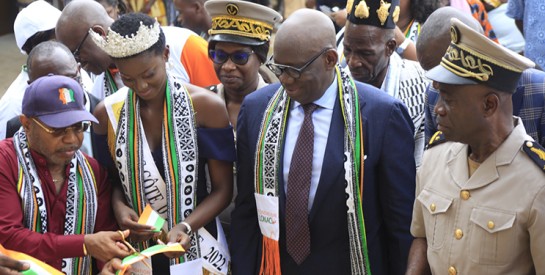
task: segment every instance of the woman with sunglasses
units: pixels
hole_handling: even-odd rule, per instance
[[[220,226],[215,221],[216,216],[227,206],[232,196],[232,167],[235,156],[233,135],[225,107],[220,99],[205,89],[180,82],[167,72],[165,63],[168,59],[169,49],[165,44],[164,33],[155,20],[141,13],[130,13],[121,17],[111,25],[108,33],[105,37],[93,32],[89,33],[93,41],[113,59],[126,87],[106,98],[97,108],[95,113],[100,122],[95,129],[97,144],[103,144],[103,152],[98,158],[109,167],[118,170],[112,175],[119,175],[120,184],[115,188],[113,206],[120,227],[131,230],[130,241],[139,242],[139,250],[159,242],[180,242],[186,250],[185,254],[170,254],[170,262],[163,256],[152,257],[153,274],[169,274],[169,265],[199,260],[199,270],[184,271],[188,274],[202,273],[203,261],[209,261],[208,269],[215,274],[225,274],[229,263],[228,249]],[[162,217],[167,220],[163,228],[154,228],[136,223],[148,203]],[[211,186],[206,185],[205,164],[208,168]],[[153,233],[154,229],[163,231],[167,236]],[[213,257],[207,254],[213,252]]]
[[[260,66],[266,62],[270,44],[270,40],[274,25],[282,20],[282,15],[267,7],[249,2],[241,1],[212,0],[205,2],[205,8],[212,19],[212,27],[209,31],[209,56],[213,63],[216,74],[222,83],[208,88],[217,93],[225,103],[231,125],[236,129],[238,115],[245,96],[268,84],[260,73]],[[236,194],[236,185],[232,202],[219,216],[228,239],[230,235],[230,214],[234,207],[234,198]],[[233,24],[247,28],[233,29],[229,28]],[[268,26],[268,29],[256,28],[254,26]],[[262,30],[261,34],[254,30]],[[265,74],[265,79],[269,78]]]
[[[208,88],[217,93],[225,102],[231,124],[236,130],[236,122],[243,99],[248,94],[267,85],[266,81],[259,71],[262,64],[266,62],[270,44],[270,39],[274,25],[282,20],[282,16],[270,8],[254,3],[243,1],[212,0],[205,3],[205,8],[212,19],[212,27],[209,31],[210,38],[208,46],[210,59],[213,61],[216,74],[221,83]],[[242,28],[230,27],[234,25]]]

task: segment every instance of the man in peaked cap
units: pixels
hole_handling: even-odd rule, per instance
[[[513,95],[513,114],[520,117],[528,134],[543,146],[545,146],[545,72],[534,68],[530,68],[523,71],[517,86],[516,91]],[[460,11],[452,7],[443,7],[432,13],[426,22],[422,27],[416,47],[420,64],[424,70],[430,70],[439,64],[446,50],[450,44],[450,19],[454,17],[459,19],[465,24],[475,30],[482,31],[482,26],[471,16]],[[429,85],[426,93],[425,116],[425,139],[427,144],[433,134],[437,132],[436,121],[437,116],[433,110],[439,98],[439,93],[433,87],[433,85]]]
[[[521,119],[512,115],[512,97],[523,70],[534,66],[533,62],[497,44],[455,19],[451,19],[451,43],[440,64],[428,72],[427,76],[432,79],[441,97],[435,107],[439,132],[432,138],[432,142],[424,155],[423,163],[417,174],[417,198],[414,206],[411,233],[416,237],[411,249],[408,274],[423,274],[426,269],[434,274],[545,274],[545,237],[543,233],[545,225],[545,150],[526,133]]]
[[[89,126],[90,121],[97,122],[96,118],[86,110],[83,104],[84,93],[79,83],[69,77],[49,75],[39,78],[28,87],[23,99],[21,121],[23,127],[13,137],[0,141],[0,202],[13,207],[0,207],[0,241],[6,248],[17,250],[35,257],[68,274],[91,274],[91,257],[104,262],[114,257],[123,257],[130,254],[115,244],[123,238],[118,232],[98,232],[105,230],[117,230],[117,225],[111,209],[111,185],[107,179],[106,170],[98,165],[97,161],[83,154],[79,149],[82,143],[83,133]],[[122,234],[128,237],[128,231]]]
[[[420,164],[424,147],[424,107],[425,91],[429,82],[424,76],[424,72],[417,62],[403,59],[394,52],[396,48],[395,31],[395,24],[398,19],[400,10],[399,5],[399,0],[357,0],[347,6],[348,21],[345,27],[344,40],[344,55],[349,69],[354,79],[374,86],[382,90],[391,96],[400,99],[406,106],[413,121],[415,131],[414,135],[415,145],[414,157],[418,168]]]

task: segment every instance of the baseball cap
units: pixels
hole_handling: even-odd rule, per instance
[[[60,128],[68,127],[76,123],[84,121],[90,121],[98,123],[97,119],[84,107],[84,92],[80,84],[73,79],[65,76],[55,75],[50,75],[38,78],[28,86],[25,92],[22,103],[22,113],[28,117],[36,117],[49,127]]]
[[[451,43],[439,65],[427,72],[426,76],[435,81],[448,84],[461,85],[471,85],[480,84],[491,87],[498,90],[510,93],[514,93],[521,75],[524,70],[534,67],[535,63],[528,59],[494,42],[482,34],[469,27],[456,18],[451,18]]]
[[[23,54],[28,54],[22,48],[29,38],[39,32],[54,29],[61,14],[59,10],[47,2],[42,0],[38,0],[31,3],[19,12],[14,22],[14,32],[17,45]]]

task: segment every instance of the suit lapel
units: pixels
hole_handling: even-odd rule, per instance
[[[338,96],[335,101],[328,137],[321,174],[313,204],[310,213],[310,219],[311,221],[316,214],[318,206],[325,204],[323,202],[327,196],[330,188],[335,184],[339,184],[339,177],[344,177],[343,145],[344,139],[344,125]]]

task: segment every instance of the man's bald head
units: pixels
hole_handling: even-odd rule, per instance
[[[101,26],[106,29],[112,24],[114,20],[110,18],[103,6],[98,2],[86,0],[74,0],[67,5],[63,10],[61,15],[57,23],[56,29],[57,39],[61,41],[66,37],[78,33],[76,34],[85,33],[90,28],[96,25]]]
[[[331,19],[321,12],[311,9],[301,9],[296,11],[282,24],[275,37],[274,47],[275,53],[277,50],[282,50],[299,51],[303,53],[308,51],[313,52],[317,52],[326,47],[336,48],[335,28]]]
[[[452,7],[444,7],[438,9],[430,15],[426,22],[422,26],[416,45],[417,55],[422,68],[429,70],[439,64],[451,41],[450,34],[450,18],[456,18],[458,19],[471,28],[483,34],[483,31],[481,26],[478,21],[471,16],[459,10]]]
[[[30,53],[27,59],[27,65],[29,77],[29,84],[40,77],[50,74],[59,75],[63,75],[68,77],[75,78],[79,75],[79,68],[77,63],[69,49],[61,43],[54,41],[46,41],[36,46]]]
[[[316,10],[306,9],[302,9],[293,13],[282,25],[276,34],[274,45],[274,63],[281,68],[283,67],[277,75],[286,92],[290,98],[302,104],[310,103],[320,98],[331,84],[333,80],[338,59],[338,55],[335,49],[335,29],[332,20],[322,13]]]
[[[67,5],[62,12],[56,27],[56,34],[57,40],[67,46],[71,52],[78,50],[78,53],[76,57],[84,69],[97,75],[105,71],[113,62],[110,57],[93,43],[88,35],[89,28],[102,36],[106,36],[108,29],[114,21],[107,13],[104,7],[98,2],[87,0],[74,0]]]

